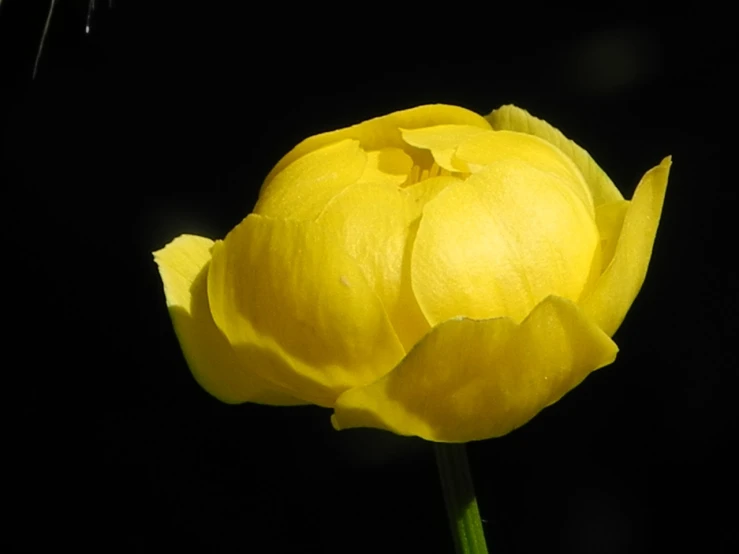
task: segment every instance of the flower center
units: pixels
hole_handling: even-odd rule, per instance
[[[403,187],[410,186],[419,182],[436,177],[443,176],[452,176],[451,172],[438,166],[437,162],[432,162],[430,168],[422,169],[420,165],[414,164],[406,180],[402,185]]]

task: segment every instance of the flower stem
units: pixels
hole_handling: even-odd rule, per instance
[[[468,462],[465,444],[434,443],[436,458],[446,505],[457,554],[487,554],[487,549]]]

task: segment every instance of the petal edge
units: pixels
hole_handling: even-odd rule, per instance
[[[209,393],[225,403],[251,402],[275,405],[298,405],[304,402],[276,389],[244,366],[226,339],[217,328],[210,313],[207,295],[207,276],[211,257],[210,252],[214,242],[206,238],[190,235],[182,235],[154,254],[164,286],[165,295],[171,319],[184,356],[195,379]]]
[[[228,234],[225,240],[215,245],[208,280],[208,294],[215,323],[239,353],[250,353],[255,347],[270,352],[273,363],[255,369],[263,379],[314,404],[332,407],[338,394],[350,387],[370,382],[393,367],[405,352],[390,323],[379,298],[367,282],[360,268],[333,236],[334,227],[311,221],[277,220],[252,213]]]
[[[648,171],[640,182],[627,209],[612,259],[588,295],[580,300],[580,305],[585,313],[592,319],[611,337],[616,332],[638,294],[645,279],[662,210],[671,164],[671,157],[667,157],[657,166]]]
[[[354,427],[377,427],[403,435],[413,435],[436,442],[464,442],[502,436],[527,422],[545,407],[555,402],[584,379],[592,371],[613,362],[619,348],[594,323],[586,319],[574,303],[558,297],[547,297],[519,326],[507,318],[485,320],[453,319],[438,325],[419,343],[393,371],[369,385],[349,390],[338,398],[332,423],[338,430]]]
[[[549,142],[561,150],[577,165],[591,189],[595,206],[608,202],[623,200],[623,196],[605,172],[600,168],[587,151],[568,138],[560,131],[548,123],[531,115],[527,111],[512,105],[506,105],[491,112],[486,118],[494,130],[502,129],[516,131],[537,136]]]

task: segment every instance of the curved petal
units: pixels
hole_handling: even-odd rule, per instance
[[[189,367],[198,383],[212,395],[224,402],[231,403],[251,402],[276,405],[295,405],[303,402],[276,388],[256,375],[236,354],[224,336],[217,328],[211,315],[207,294],[207,277],[213,243],[210,239],[189,235],[182,235],[154,254],[164,286],[166,299],[173,325]]]
[[[331,407],[339,394],[348,388],[368,383],[387,372],[404,356],[404,350],[392,328],[381,302],[357,265],[334,236],[335,228],[309,221],[276,220],[253,214],[230,232],[224,241],[214,245],[208,280],[208,294],[214,321],[238,352],[247,356],[257,347],[274,353],[274,359],[283,361],[268,368],[255,368],[263,378],[314,404]]]
[[[254,213],[276,218],[311,219],[316,217],[330,200],[348,186],[356,182],[363,174],[367,161],[367,156],[356,140],[343,140],[311,152],[293,162],[282,171],[266,186],[262,188],[259,199],[254,209]]]
[[[410,233],[412,220],[411,215],[406,208],[406,195],[396,186],[382,186],[360,183],[350,187],[332,201],[317,222],[332,230],[334,238],[359,266],[366,281],[382,302],[392,324],[404,348],[408,349],[430,328],[417,305],[410,284],[410,279],[404,275]],[[358,209],[358,205],[366,208]]]
[[[580,301],[581,309],[600,326],[609,336],[613,335],[621,324],[644,282],[660,218],[672,159],[668,157],[662,161],[660,165],[647,172],[641,180],[627,209],[612,259],[590,293]]]
[[[482,132],[460,143],[454,155],[454,160],[470,167],[483,167],[500,160],[513,159],[524,162],[545,172],[549,172],[560,178],[562,182],[570,187],[592,214],[594,205],[591,192],[582,174],[570,158],[548,142],[535,136],[517,132],[503,130]]]
[[[572,302],[556,297],[548,297],[519,325],[506,318],[484,320],[456,319],[445,322],[434,328],[393,371],[370,385],[346,391],[338,398],[332,420],[335,428],[374,427],[438,442],[464,442],[502,436],[527,422],[545,407],[555,402],[578,384],[591,372],[614,361],[618,348],[605,333],[584,317]]]
[[[430,150],[436,163],[442,168],[452,172],[469,172],[469,168],[464,164],[454,163],[454,155],[458,146],[463,142],[479,134],[490,130],[482,127],[469,125],[456,125],[449,124],[415,129],[400,129],[404,141],[413,147]]]
[[[574,300],[578,299],[588,278],[599,238],[595,222],[579,198],[555,176],[516,160],[505,160],[490,165],[462,182],[448,186],[425,206],[413,249],[411,265],[412,286],[421,309],[432,326],[457,316],[479,319],[507,316],[519,322],[545,297],[554,294]]]
[[[405,350],[409,350],[430,328],[418,305],[411,286],[410,270],[412,246],[423,206],[444,188],[460,181],[456,178],[447,176],[424,180],[412,186],[401,188],[374,183],[358,183],[349,187],[332,200],[316,222],[329,230],[334,238],[351,257],[362,271],[367,282],[381,300],[391,322]]]
[[[623,197],[611,180],[586,151],[572,141],[568,139],[558,130],[546,122],[531,115],[526,111],[515,106],[507,105],[491,112],[486,118],[494,130],[510,130],[537,136],[556,146],[576,164],[590,187],[594,201],[596,207],[604,203],[623,200]]]
[[[611,262],[622,228],[624,219],[628,209],[630,202],[626,200],[622,200],[599,205],[595,212],[596,224],[597,224],[601,241],[601,264],[597,272],[599,277]]]
[[[443,124],[471,125],[489,129],[490,125],[483,116],[461,107],[441,104],[421,106],[396,112],[369,120],[346,128],[309,137],[303,141],[281,159],[265,180],[265,186],[286,167],[297,159],[321,147],[346,139],[358,140],[365,151],[377,150],[388,147],[404,148],[405,144],[402,139],[400,129],[412,129]]]

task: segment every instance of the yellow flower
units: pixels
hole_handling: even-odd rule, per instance
[[[176,333],[193,374],[205,389],[226,403],[252,402],[276,405],[313,404],[332,408],[335,428],[374,427],[439,442],[462,442],[500,436],[518,427],[580,383],[592,371],[613,362],[619,349],[611,339],[643,284],[660,216],[670,167],[669,157],[644,175],[631,201],[625,200],[608,177],[585,151],[548,124],[513,106],[505,106],[484,117],[457,106],[431,105],[398,112],[304,140],[281,160],[265,180],[255,209],[221,242],[184,234],[155,254]]]

